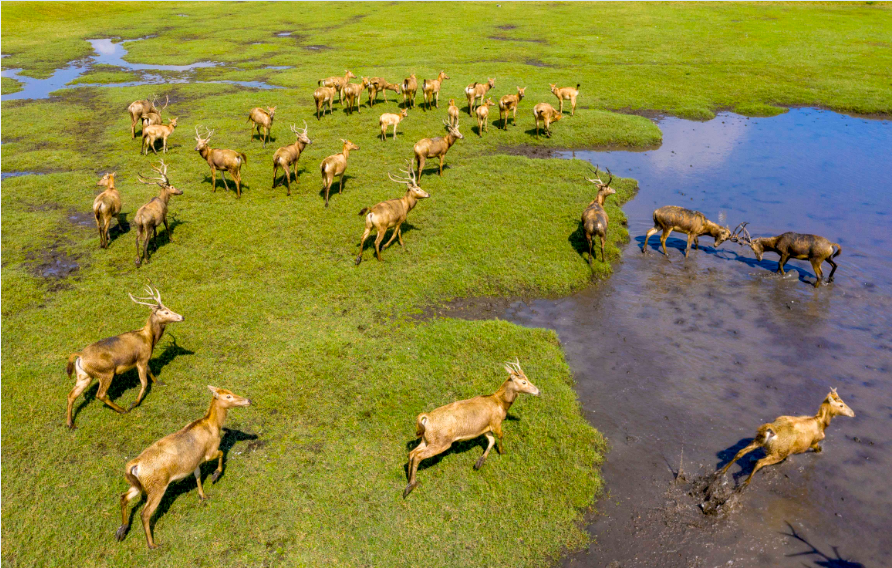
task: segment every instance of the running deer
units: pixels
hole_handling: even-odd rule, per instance
[[[442,176],[443,161],[447,152],[456,141],[464,138],[457,126],[453,126],[444,120],[443,122],[449,133],[444,137],[426,138],[419,141],[414,145],[413,149],[417,166],[417,174],[419,180],[427,158],[439,158],[439,175]]]
[[[813,287],[817,288],[823,281],[822,263],[826,261],[832,268],[827,281],[832,284],[837,265],[833,259],[841,253],[841,247],[838,243],[834,243],[823,237],[810,234],[801,234],[789,232],[773,237],[763,237],[752,239],[745,227],[749,223],[741,223],[737,228],[731,238],[733,242],[742,242],[753,250],[758,261],[762,260],[764,252],[773,252],[779,254],[778,268],[777,272],[784,276],[784,266],[790,258],[809,261],[815,273],[816,279]]]
[[[465,91],[468,102],[468,110],[470,116],[473,113],[477,99],[479,99],[482,105],[488,92],[488,91],[494,87],[495,78],[489,78],[487,83],[479,83],[475,82],[466,87]]]
[[[157,184],[160,188],[159,195],[140,207],[134,217],[134,223],[136,227],[136,247],[137,251],[136,266],[139,267],[142,262],[149,262],[148,249],[148,242],[151,234],[152,241],[156,241],[158,227],[163,224],[167,233],[168,242],[172,241],[172,234],[167,222],[168,204],[171,195],[182,195],[183,191],[171,186],[167,175],[167,166],[162,160],[159,166],[152,167],[161,177],[147,180],[137,176],[140,182],[149,185]],[[140,241],[143,243],[141,248]]]
[[[602,261],[606,261],[604,246],[608,228],[609,218],[607,213],[603,206],[607,197],[617,192],[609,186],[612,181],[612,175],[608,168],[607,172],[610,177],[605,184],[600,178],[597,165],[594,171],[596,178],[583,178],[599,187],[596,197],[582,214],[582,224],[589,250],[589,262],[591,266],[593,259],[593,237],[598,235],[602,254]]]
[[[196,150],[207,162],[211,170],[213,191],[216,192],[216,178],[217,170],[220,170],[225,188],[230,190],[225,175],[227,171],[236,183],[237,197],[240,198],[240,189],[241,181],[240,170],[242,166],[247,164],[247,157],[244,153],[226,149],[211,149],[208,144],[214,132],[206,128],[206,138],[202,138],[196,126]]]
[[[408,455],[408,483],[402,495],[405,499],[417,486],[416,473],[419,465],[423,460],[440,454],[449,449],[453,443],[476,438],[484,434],[488,441],[487,448],[474,465],[474,469],[479,470],[483,465],[497,438],[499,455],[505,455],[502,426],[510,408],[519,394],[524,393],[539,396],[540,390],[531,383],[517,361],[504,364],[509,377],[496,392],[490,395],[454,402],[420,415],[416,418],[416,436],[421,437],[421,442]]]
[[[349,110],[352,114],[354,107],[357,112],[361,112],[361,95],[364,89],[368,86],[369,82],[367,77],[361,77],[361,83],[357,84],[348,83],[342,88],[342,93],[346,103],[345,111]]]
[[[201,465],[206,462],[217,460],[217,467],[212,476],[212,482],[216,483],[222,473],[224,452],[219,449],[223,427],[229,408],[251,406],[251,400],[237,395],[229,390],[208,386],[213,394],[210,406],[204,417],[190,423],[180,430],[155,442],[125,466],[124,475],[129,487],[120,497],[122,523],[115,533],[117,541],[123,541],[130,529],[128,504],[145,493],[148,499],[140,515],[149,550],[157,548],[159,544],[154,541],[151,526],[151,518],[161,501],[170,483],[194,475],[197,483],[199,500],[204,501],[210,498],[204,493],[201,477]]]
[[[339,96],[338,103],[342,102],[342,91],[350,79],[357,77],[350,71],[345,69],[345,74],[343,77],[335,76],[329,77],[318,82],[319,86],[324,87],[330,87],[335,89]]]
[[[287,195],[290,196],[290,187],[291,167],[293,164],[295,182],[299,184],[299,179],[297,167],[300,156],[303,151],[312,141],[308,138],[307,133],[308,128],[305,120],[304,127],[301,131],[293,123],[290,128],[297,138],[293,144],[279,148],[275,153],[273,159],[274,172],[273,173],[273,183],[272,187],[276,188],[276,179],[278,168],[281,167],[284,171],[284,178],[287,189]]]
[[[168,323],[182,322],[184,317],[174,312],[162,304],[160,292],[146,285],[149,298],[138,298],[128,294],[133,302],[150,307],[152,311],[144,326],[138,330],[107,338],[87,346],[79,352],[72,353],[68,358],[66,370],[69,380],[75,375],[76,384],[67,396],[67,427],[74,430],[73,409],[74,401],[84,392],[93,380],[98,380],[100,385],[95,397],[119,413],[127,413],[143,400],[149,379],[155,384],[165,385],[155,377],[148,364],[154,348],[160,340]],[[128,409],[124,409],[109,399],[107,393],[114,376],[122,374],[135,367],[137,368],[141,389],[137,398]]]
[[[169,96],[167,96],[165,105],[162,108],[150,111],[146,113],[142,116],[142,127],[144,128],[150,125],[159,125],[163,123],[161,112],[167,108],[169,104]]]
[[[402,82],[402,90],[404,107],[408,108],[412,108],[415,106],[415,102],[418,86],[416,75],[413,73]]]
[[[259,107],[252,108],[249,113],[248,121],[253,123],[251,134],[252,141],[255,131],[262,137],[264,148],[271,131],[271,128],[274,118],[275,113],[277,106],[269,107],[265,110]]]
[[[368,90],[370,108],[377,100],[378,93],[383,93],[385,102],[389,102],[387,100],[386,90],[394,91],[397,95],[401,93],[401,85],[389,83],[386,79],[379,77],[374,77],[369,79]]]
[[[750,482],[757,471],[764,467],[784,461],[788,456],[805,452],[810,449],[817,453],[822,451],[820,443],[825,437],[825,431],[834,416],[854,417],[855,413],[846,405],[833,387],[820,406],[816,416],[781,416],[772,422],[760,426],[752,443],[740,450],[730,462],[716,474],[722,477],[733,464],[745,455],[761,447],[765,450],[765,457],[757,461],[753,469],[741,488],[745,488]]]
[[[397,127],[400,122],[407,117],[407,110],[404,108],[399,111],[399,114],[387,113],[382,114],[379,119],[379,124],[381,131],[382,140],[386,141],[386,131],[389,126],[393,125],[393,138],[396,138]]]
[[[438,74],[437,79],[431,80],[424,79],[422,87],[423,95],[427,110],[429,110],[432,102],[435,102],[437,108],[439,108],[438,103],[440,88],[443,81],[450,78],[442,71]]]
[[[321,120],[320,113],[325,114],[324,107],[327,103],[328,109],[328,113],[332,114],[332,104],[335,96],[339,91],[333,87],[319,87],[314,90],[313,95],[316,107],[316,112],[317,120]]]
[[[373,228],[377,231],[375,242],[376,258],[381,261],[381,243],[388,229],[393,229],[391,237],[383,248],[387,248],[397,237],[400,247],[404,246],[401,234],[401,226],[406,220],[408,214],[416,205],[418,200],[430,197],[430,195],[419,187],[409,160],[407,160],[407,170],[401,170],[409,176],[404,178],[395,177],[388,173],[388,178],[397,183],[405,183],[408,188],[404,197],[381,202],[370,208],[364,208],[359,212],[360,216],[365,215],[365,229],[359,247],[359,253],[354,264],[359,265],[362,261],[364,243],[369,236]]]
[[[351,150],[359,150],[360,148],[349,140],[341,139],[343,144],[342,152],[328,156],[320,163],[320,169],[322,177],[323,187],[325,191],[325,207],[328,207],[330,189],[333,183],[335,177],[339,177],[339,193],[342,194],[344,190],[344,182],[343,177],[346,169],[348,157]]]
[[[449,99],[449,106],[447,110],[449,124],[453,126],[458,126],[459,118],[459,110],[455,103],[455,99]]]
[[[497,105],[490,96],[475,109],[478,127],[478,136],[482,137],[483,130],[489,131],[488,130],[489,107]]]
[[[646,253],[648,239],[655,233],[662,231],[661,242],[664,255],[668,256],[665,242],[672,231],[682,232],[688,235],[685,254],[686,259],[693,243],[695,249],[699,247],[698,236],[708,235],[714,238],[715,249],[732,236],[729,227],[723,227],[707,219],[701,212],[689,210],[678,206],[665,206],[654,211],[653,215],[654,227],[647,231],[642,247],[642,252]]]
[[[158,139],[163,140],[163,152],[167,154],[167,139],[173,132],[177,125],[177,118],[172,118],[167,125],[160,124],[145,126],[142,132],[142,154],[146,155],[150,146],[154,153],[157,154],[155,146]]]
[[[499,101],[499,112],[503,130],[507,128],[508,113],[513,112],[514,125],[516,125],[516,114],[519,103],[524,97],[525,87],[523,88],[517,87],[517,94],[502,96]]]
[[[150,113],[159,113],[158,109],[154,106],[157,100],[157,95],[153,95],[152,100],[137,100],[130,104],[127,109],[131,118],[131,132],[132,138],[135,138],[135,125]]]
[[[575,111],[577,104],[577,96],[578,98],[580,84],[578,83],[575,88],[569,87],[558,88],[555,84],[550,84],[551,92],[558,98],[560,107],[559,112],[563,114],[563,108],[564,100],[569,100],[572,107],[571,116],[575,116]]]
[[[536,124],[536,136],[539,137],[540,127],[540,123],[544,123],[545,132],[547,137],[551,137],[550,125],[554,122],[560,121],[563,115],[549,104],[544,102],[536,104],[533,110],[533,112]]]
[[[109,241],[109,229],[112,218],[118,216],[121,210],[122,204],[120,195],[115,186],[115,178],[116,172],[112,172],[104,175],[97,184],[107,188],[95,197],[93,204],[93,211],[99,233],[100,241],[100,247],[104,249],[108,247]],[[118,223],[119,229],[121,223],[118,217]]]

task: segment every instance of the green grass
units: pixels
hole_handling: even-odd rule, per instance
[[[0,82],[2,85],[2,95],[11,94],[22,90],[22,85],[20,82],[8,77],[2,77],[2,82]]]
[[[122,70],[117,67],[103,64],[93,65],[91,69],[72,82],[72,84],[110,84],[134,81],[138,80],[138,76],[132,72]],[[164,101],[159,101],[159,107],[163,105]]]
[[[196,80],[263,80],[286,88],[264,92],[217,83],[62,89],[53,100],[3,102],[3,169],[49,172],[2,182],[3,465],[3,566],[254,566],[469,566],[538,566],[586,543],[581,519],[602,488],[598,470],[606,442],[582,417],[556,334],[503,323],[416,318],[425,307],[472,295],[565,295],[609,274],[609,263],[583,261],[577,220],[594,195],[582,162],[505,155],[504,148],[530,144],[557,148],[659,144],[661,132],[649,120],[613,110],[654,110],[707,119],[719,107],[769,115],[785,104],[816,104],[865,112],[889,112],[890,16],[887,5],[740,5],[418,4],[155,4],[147,15],[138,4],[5,3],[2,8],[3,64],[37,78],[90,53],[86,38],[158,36],[128,45],[130,61],[177,65],[213,59],[226,65],[195,71]],[[207,383],[253,398],[255,407],[233,410],[228,426],[258,438],[235,440],[209,505],[199,506],[192,479],[171,487],[154,529],[163,550],[149,553],[136,524],[124,544],[115,542],[123,464],[151,443],[203,414],[208,403]],[[407,248],[391,247],[379,264],[367,248],[362,266],[352,265],[364,224],[358,210],[405,192],[385,175],[402,167],[417,139],[441,134],[446,102],[470,82],[494,76],[497,96],[527,84],[516,127],[476,137],[466,113],[461,118],[465,138],[450,150],[442,179],[430,163],[420,185],[433,196],[414,209],[403,232]],[[157,347],[152,366],[168,386],[153,388],[141,407],[121,417],[91,398],[76,417],[78,431],[64,429],[65,396],[72,385],[62,370],[67,355],[93,341],[141,326],[147,312],[126,299],[148,281],[161,288],[166,304],[186,317]],[[172,99],[165,116],[180,118],[166,160],[172,182],[185,193],[172,199],[173,242],[162,232],[150,264],[136,270],[133,229],[101,251],[88,214],[101,171],[117,170],[127,220],[157,192],[135,180],[156,158],[138,155],[139,141],[130,139],[127,104],[154,92]],[[504,378],[500,362],[517,356],[544,396],[518,400],[505,427],[507,456],[494,455],[479,473],[472,470],[480,445],[464,444],[419,472],[420,487],[404,502],[405,461],[417,414],[457,399],[492,392]],[[439,111],[411,110],[395,141],[377,139],[377,116],[397,109],[393,101],[348,117],[340,109],[316,122],[310,96],[318,79],[347,69],[396,81],[414,71],[422,78],[447,70]],[[200,124],[216,130],[212,144],[248,153],[243,196],[211,187],[208,168],[194,150],[194,127]],[[554,125],[554,138],[535,140],[530,109],[538,101],[554,102],[547,83],[583,83],[579,112]],[[307,120],[312,143],[300,160],[301,181],[286,199],[284,186],[270,189],[273,149],[294,140],[286,125]],[[362,147],[351,155],[345,194],[334,193],[329,210],[322,208],[318,163],[339,148],[343,137]],[[617,197],[610,199],[610,261],[628,237],[619,206],[634,195],[635,180],[617,180]],[[248,108],[278,104],[273,140],[266,149],[249,137]],[[80,270],[60,282],[37,274],[56,254],[76,258]],[[122,404],[135,399],[137,380],[133,372],[117,378],[112,396]],[[100,68],[89,82],[116,81],[121,72]],[[330,45],[332,50],[308,51],[306,45]]]

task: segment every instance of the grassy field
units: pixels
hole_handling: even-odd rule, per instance
[[[262,80],[285,88],[263,91],[219,83],[64,89],[48,100],[3,102],[2,170],[45,172],[2,181],[3,566],[418,566],[539,566],[587,543],[581,520],[602,488],[597,470],[607,444],[581,415],[556,334],[498,323],[418,318],[423,309],[459,297],[487,295],[563,295],[609,274],[609,263],[583,261],[578,219],[594,194],[582,162],[509,155],[517,147],[649,146],[660,142],[660,130],[648,119],[616,110],[659,111],[702,119],[725,107],[753,114],[775,114],[782,105],[814,104],[846,111],[888,113],[892,107],[887,69],[892,65],[892,30],[888,5],[682,5],[476,4],[153,4],[120,4],[5,3],[2,8],[3,65],[39,78],[91,52],[86,39],[155,37],[127,44],[129,61],[172,65],[212,60],[223,64],[194,72],[194,80]],[[172,485],[155,519],[159,551],[148,552],[137,522],[123,543],[114,542],[123,465],[153,441],[205,413],[209,384],[231,389],[256,403],[230,413],[224,476],[206,488],[213,500],[200,506],[192,478]],[[450,150],[442,179],[430,161],[420,185],[433,196],[417,205],[403,230],[406,247],[386,249],[383,260],[353,265],[363,227],[359,209],[405,193],[385,175],[403,166],[416,139],[441,134],[446,102],[472,81],[494,76],[498,96],[528,85],[516,125],[476,137],[466,112],[460,118],[465,138]],[[98,339],[140,327],[148,313],[125,296],[149,282],[161,289],[166,304],[187,319],[172,327],[156,349],[151,368],[169,386],[152,388],[140,408],[119,416],[90,396],[77,413],[75,432],[64,429],[65,396],[73,385],[62,371],[68,354]],[[111,248],[100,251],[89,209],[102,171],[116,170],[127,221],[156,192],[136,179],[156,158],[138,155],[139,141],[130,139],[127,105],[152,93],[171,96],[166,115],[180,118],[166,159],[172,183],[185,192],[170,201],[173,241],[162,231],[150,264],[135,269],[134,230],[113,230]],[[500,362],[517,356],[544,396],[518,399],[505,426],[507,453],[472,471],[481,443],[467,442],[421,467],[419,488],[404,502],[405,461],[418,413],[457,399],[494,391],[504,378]],[[440,111],[411,110],[395,141],[377,139],[377,116],[397,109],[395,102],[314,119],[311,94],[317,80],[345,69],[398,81],[414,71],[421,80],[446,69]],[[211,145],[247,152],[242,196],[211,186],[209,168],[193,149],[197,124],[216,130]],[[555,124],[553,139],[535,139],[530,108],[539,101],[555,102],[550,83],[582,84],[578,114]],[[271,154],[293,138],[286,125],[307,121],[312,144],[300,159],[301,184],[271,189]],[[334,192],[328,210],[322,208],[318,163],[339,149],[343,137],[361,146],[349,159],[345,193]],[[615,261],[626,235],[619,206],[634,195],[636,183],[624,178],[607,204],[612,223],[608,255]],[[248,108],[278,104],[272,142],[265,148],[249,137]],[[138,391],[135,371],[116,379],[111,398],[128,405]],[[83,77],[90,84],[133,79],[131,72],[102,67]],[[61,266],[77,266],[67,278],[46,277]],[[4,78],[4,94],[16,88]]]

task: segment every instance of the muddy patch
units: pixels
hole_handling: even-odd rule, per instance
[[[546,63],[541,60],[533,58],[528,58],[523,62],[527,65],[543,68],[553,68],[557,66]]]
[[[331,46],[319,44],[315,44],[311,45],[306,45],[302,46],[304,50],[319,52],[323,51],[327,51],[335,49]]]
[[[505,31],[509,31],[517,28],[517,26],[512,24],[506,24],[502,25],[496,26],[497,29]]]
[[[540,146],[524,145],[515,145],[511,146],[500,146],[496,148],[496,153],[520,156],[525,156],[529,158],[542,159],[554,158],[561,149]]]
[[[78,271],[81,266],[78,262],[80,255],[70,254],[67,250],[71,243],[63,241],[57,241],[43,249],[29,252],[27,256],[27,269],[31,274],[48,280],[59,281],[64,280]]]
[[[81,227],[89,227],[93,228],[97,225],[95,219],[92,213],[80,212],[73,209],[70,209],[67,214],[67,220],[73,225]]]
[[[491,35],[487,39],[498,41],[510,41],[528,43],[543,44],[543,45],[548,43],[547,40],[540,38],[512,38],[501,35]]]

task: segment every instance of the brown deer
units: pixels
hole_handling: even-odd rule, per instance
[[[389,83],[386,79],[379,77],[374,77],[369,79],[368,90],[370,108],[377,100],[378,93],[383,93],[385,102],[389,102],[387,100],[386,90],[394,91],[397,95],[401,93],[401,85]]]
[[[555,84],[550,84],[551,92],[558,98],[560,107],[559,112],[563,114],[563,108],[564,100],[569,100],[572,108],[571,116],[575,116],[575,112],[580,84],[578,83],[575,88],[569,87],[558,88]]]
[[[464,138],[457,126],[453,126],[444,120],[443,123],[446,127],[448,132],[445,137],[426,138],[419,141],[414,145],[413,149],[417,165],[418,179],[420,179],[427,158],[439,158],[439,175],[442,176],[443,161],[447,152],[456,141]]]
[[[540,123],[544,123],[544,126],[547,137],[551,137],[550,125],[554,122],[560,121],[563,115],[549,104],[544,102],[535,105],[533,112],[536,123],[536,136],[539,137],[540,127]]]
[[[169,104],[169,96],[167,96],[166,103],[162,108],[150,111],[146,113],[142,116],[142,127],[144,128],[150,125],[159,125],[163,123],[161,112],[167,108]]]
[[[255,131],[262,137],[264,148],[271,131],[271,127],[274,119],[274,117],[277,106],[269,107],[265,110],[259,107],[252,108],[249,113],[248,121],[253,123],[251,137],[253,141]]]
[[[609,217],[604,207],[604,203],[607,197],[617,192],[609,186],[612,181],[612,175],[608,168],[607,172],[610,177],[605,184],[599,177],[593,178],[583,178],[599,187],[596,197],[582,214],[582,224],[589,250],[589,265],[594,260],[593,251],[593,236],[599,236],[602,257],[602,261],[606,261],[604,246],[609,222]],[[593,172],[598,176],[598,166]]]
[[[305,126],[302,130],[296,128],[293,123],[290,128],[297,138],[293,144],[279,148],[275,153],[273,159],[274,172],[273,173],[273,188],[276,188],[276,179],[278,168],[281,167],[284,171],[287,190],[287,195],[290,196],[290,181],[291,173],[290,169],[293,164],[295,182],[299,184],[299,179],[297,167],[300,156],[303,151],[312,141],[308,138],[307,133],[308,128],[305,120],[304,122]]]
[[[99,381],[99,387],[95,397],[119,413],[127,413],[141,402],[145,394],[149,378],[158,385],[165,385],[154,376],[148,364],[154,348],[160,340],[168,323],[181,322],[185,319],[162,304],[160,292],[147,286],[150,298],[136,298],[132,294],[128,294],[135,303],[151,307],[152,311],[143,328],[96,342],[69,356],[66,371],[70,380],[75,373],[76,384],[67,396],[67,427],[74,430],[73,409],[74,401],[83,393],[94,379]],[[141,389],[136,401],[127,409],[122,408],[108,398],[107,392],[115,375],[122,374],[135,367],[137,368]]]
[[[172,239],[172,235],[166,219],[169,199],[173,195],[182,195],[183,191],[171,186],[167,175],[167,166],[162,160],[159,166],[153,166],[154,170],[159,173],[161,177],[146,180],[137,175],[140,182],[149,185],[156,184],[161,188],[158,196],[154,198],[140,208],[134,216],[134,223],[137,229],[136,240],[136,247],[137,251],[136,266],[139,267],[143,261],[148,262],[148,242],[151,234],[152,241],[156,241],[158,225],[164,224],[169,243]],[[141,239],[143,243],[142,248],[140,244]]]
[[[345,69],[345,74],[343,77],[335,76],[329,77],[318,82],[319,86],[326,87],[333,87],[339,96],[338,103],[342,102],[342,91],[350,79],[357,77],[350,71]]]
[[[459,122],[459,110],[455,103],[455,99],[449,99],[449,106],[447,110],[448,119],[450,125],[457,127]]]
[[[474,469],[479,470],[483,465],[497,438],[499,455],[504,455],[502,423],[505,419],[510,408],[520,393],[526,393],[535,396],[541,395],[539,389],[531,383],[519,365],[519,361],[504,364],[509,377],[494,394],[450,403],[427,413],[420,414],[416,419],[416,436],[423,438],[419,445],[409,452],[408,463],[408,483],[402,495],[405,499],[418,484],[416,477],[417,469],[421,461],[440,454],[449,449],[453,443],[476,438],[484,434],[488,441],[487,448],[474,465]]]
[[[382,114],[379,119],[379,124],[381,131],[382,140],[386,141],[386,131],[389,126],[393,125],[393,138],[396,138],[397,127],[400,122],[407,117],[407,110],[404,108],[399,110],[399,114],[387,113]]]
[[[468,109],[469,115],[472,115],[477,99],[479,99],[482,105],[488,92],[488,91],[494,87],[495,78],[489,78],[487,83],[479,83],[475,82],[466,87],[465,91],[468,102]]]
[[[213,191],[216,192],[216,178],[217,170],[220,170],[222,179],[227,190],[230,190],[225,175],[227,171],[233,179],[236,185],[237,197],[240,198],[240,187],[241,183],[240,170],[242,166],[247,164],[247,157],[244,153],[226,149],[214,149],[209,147],[208,144],[214,132],[206,128],[206,138],[202,138],[196,126],[196,150],[207,162],[211,170]]]
[[[655,226],[647,231],[642,247],[642,252],[646,253],[648,239],[655,233],[662,231],[661,242],[664,255],[668,256],[665,242],[672,231],[677,231],[687,234],[687,247],[685,253],[686,259],[693,243],[695,249],[699,247],[698,236],[708,235],[714,238],[715,249],[732,236],[729,227],[723,227],[709,220],[700,212],[687,209],[677,206],[665,206],[654,211],[653,216]]]
[[[435,102],[437,108],[439,108],[438,103],[441,82],[450,78],[442,71],[438,74],[437,79],[431,80],[426,79],[423,81],[422,88],[424,100],[426,104],[426,109],[429,110],[432,102]]]
[[[362,77],[360,84],[353,84],[349,83],[344,86],[342,90],[342,93],[346,103],[345,111],[349,110],[352,114],[354,107],[357,112],[361,112],[361,95],[363,91],[368,85],[368,77]]]
[[[406,184],[407,190],[404,197],[381,202],[370,208],[364,208],[359,212],[360,216],[365,215],[365,229],[359,247],[359,253],[355,262],[358,266],[362,260],[364,243],[369,236],[373,228],[377,231],[375,242],[376,258],[381,261],[381,243],[388,229],[393,229],[391,237],[383,248],[387,248],[397,237],[400,247],[404,246],[401,234],[401,226],[406,220],[408,214],[416,205],[418,200],[430,197],[430,195],[419,187],[411,166],[411,162],[407,160],[407,169],[402,171],[407,174],[406,178],[395,177],[388,173],[388,177],[394,182]]]
[[[834,416],[854,417],[855,413],[839,397],[834,387],[819,407],[818,413],[814,416],[781,416],[772,422],[760,426],[752,443],[740,450],[730,462],[718,472],[717,476],[723,476],[733,464],[745,455],[760,447],[764,448],[766,456],[757,461],[753,469],[741,488],[745,488],[750,482],[757,471],[764,467],[784,461],[788,456],[805,452],[810,449],[817,453],[822,450],[820,443],[825,437],[825,431]]]
[[[142,146],[143,154],[147,156],[148,148],[151,147],[154,153],[158,154],[155,145],[158,139],[163,140],[163,152],[167,154],[167,139],[173,132],[177,125],[177,118],[172,118],[167,125],[160,124],[147,126],[143,128],[142,135]]]
[[[93,211],[99,233],[100,241],[100,247],[104,249],[108,247],[109,241],[109,230],[111,219],[118,216],[121,210],[122,204],[120,195],[115,186],[115,178],[116,172],[112,172],[104,175],[96,185],[105,186],[106,190],[97,195],[93,203]],[[118,222],[119,229],[121,223],[119,217]]]
[[[416,75],[413,73],[403,81],[402,85],[403,103],[406,108],[412,108],[415,106],[415,102],[418,86]]]
[[[221,474],[224,454],[219,448],[222,438],[222,432],[228,408],[250,406],[252,401],[225,389],[209,386],[213,396],[209,409],[203,418],[193,421],[180,430],[153,443],[137,457],[126,464],[124,474],[130,488],[120,496],[122,523],[115,533],[117,541],[123,541],[130,527],[128,506],[130,502],[145,493],[147,500],[141,514],[141,518],[149,550],[157,548],[158,544],[154,541],[151,526],[151,518],[161,501],[170,483],[194,475],[196,479],[200,502],[210,498],[203,491],[201,476],[201,464],[217,459],[218,465],[212,476],[212,482],[216,483]]]
[[[513,111],[514,124],[516,125],[516,114],[519,103],[524,97],[525,87],[523,88],[517,87],[517,94],[502,96],[499,101],[499,109],[500,119],[502,123],[502,128],[507,129],[508,112]]]
[[[360,150],[359,146],[355,145],[351,141],[342,139],[343,147],[342,152],[328,156],[320,163],[320,169],[322,177],[323,187],[325,191],[325,207],[328,207],[330,189],[335,177],[339,177],[339,193],[342,194],[344,190],[344,182],[343,177],[346,169],[348,157],[351,150]]]
[[[132,138],[135,138],[135,125],[150,113],[159,113],[158,109],[154,106],[157,100],[157,96],[153,96],[151,101],[147,100],[141,100],[135,101],[129,105],[127,109],[131,118],[131,132]]]
[[[316,112],[317,120],[320,120],[320,111],[323,115],[325,114],[324,107],[327,103],[328,107],[328,113],[332,114],[332,104],[335,96],[339,91],[333,87],[319,87],[314,90],[313,95],[316,107]]]
[[[489,107],[497,105],[490,96],[475,109],[478,127],[478,136],[482,137],[483,130],[489,131],[488,130]]]
[[[745,227],[749,223],[741,223],[730,239],[735,242],[741,241],[752,249],[756,256],[757,260],[761,261],[765,252],[773,252],[779,254],[778,268],[777,272],[784,276],[784,266],[789,259],[808,260],[811,264],[816,276],[814,287],[818,287],[823,280],[822,263],[826,261],[832,266],[827,282],[832,284],[837,265],[833,259],[841,253],[841,247],[838,243],[834,243],[823,237],[810,234],[801,234],[789,232],[773,237],[763,237],[752,239]],[[742,229],[743,235],[739,234]]]

